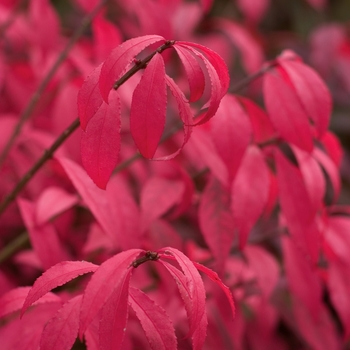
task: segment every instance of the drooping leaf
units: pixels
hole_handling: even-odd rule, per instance
[[[101,107],[90,121],[85,132],[82,133],[81,142],[81,153],[83,166],[89,175],[98,187],[105,189],[108,181],[118,161],[120,148],[120,130],[121,126],[120,115],[120,100],[117,93],[113,93],[108,104],[104,102]]]
[[[312,315],[316,320],[321,308],[322,300],[322,288],[314,266],[312,264],[292,240],[291,238],[284,236],[282,239],[282,244],[284,259],[284,264],[289,287],[291,290],[309,311],[311,316]]]
[[[156,35],[145,35],[145,36],[134,38],[127,41],[115,48],[105,61],[102,66],[99,82],[99,85],[102,97],[105,102],[108,103],[108,96],[116,80],[118,80],[139,53],[152,44],[159,42],[164,42],[164,38],[160,36]]]
[[[292,143],[304,150],[308,152],[311,152],[313,148],[313,141],[311,127],[308,120],[308,117],[299,100],[289,83],[284,81],[282,77],[276,71],[268,72],[264,75],[264,86],[263,91],[265,104],[270,118],[276,131],[288,142]]]
[[[199,263],[195,262],[193,262],[194,266],[200,271],[204,273],[214,282],[218,285],[225,294],[230,304],[231,309],[233,317],[235,316],[235,308],[233,299],[231,291],[229,289],[222,281],[219,277],[217,273],[205,266]]]
[[[192,339],[192,344],[194,349],[201,349],[206,337],[207,317],[205,312],[200,316],[193,315],[195,311],[193,307],[196,307],[197,303],[193,301],[193,297],[191,291],[191,284],[188,277],[181,271],[176,267],[166,261],[160,259],[159,262],[165,267],[175,280],[182,299],[183,300],[188,317],[189,323],[189,335]]]
[[[219,108],[211,125],[211,133],[213,137],[213,141],[219,154],[226,164],[231,180],[232,180],[238,168],[246,149],[251,141],[252,133],[252,127],[249,119],[246,113],[235,96],[227,94],[222,100]]]
[[[96,271],[98,267],[97,265],[84,261],[66,261],[57,264],[46,271],[36,280],[28,294],[26,298],[21,311],[21,315],[23,315],[27,308],[51,290],[66,283],[75,278],[79,276],[87,273]]]
[[[140,249],[132,249],[120,253],[105,261],[96,271],[91,278],[85,290],[81,307],[80,324],[80,329],[79,333],[81,337],[98,312],[99,312],[105,303],[116,289],[122,284],[126,277],[131,272],[130,268],[132,261],[143,251]]]
[[[115,231],[115,226],[112,215],[110,215],[110,204],[107,197],[106,192],[98,188],[92,181],[81,166],[69,159],[65,158],[58,158],[58,160],[62,166],[78,192],[105,232],[111,239],[114,244],[118,244],[118,237]]]
[[[312,120],[316,127],[318,137],[322,137],[328,128],[331,112],[331,96],[329,91],[325,84],[318,74],[311,68],[299,61],[287,59],[283,59],[283,53],[282,56],[278,61],[280,65],[286,72],[296,92],[298,98],[307,114]]]
[[[150,346],[154,350],[177,350],[177,342],[174,327],[171,321],[163,308],[150,299],[145,293],[138,289],[131,287],[129,297],[130,306],[132,307],[140,321]]]
[[[99,109],[102,104],[103,100],[100,92],[98,83],[101,70],[102,64],[93,70],[91,74],[87,77],[83,84],[78,93],[77,99],[78,113],[82,129],[85,130],[89,122]]]
[[[49,223],[38,225],[35,216],[35,204],[27,200],[19,198],[18,200],[18,204],[24,221],[28,231],[31,243],[43,266],[46,269],[61,261],[67,260],[68,256],[65,250],[64,250],[53,225]]]
[[[298,162],[299,168],[303,177],[306,189],[308,192],[310,203],[316,214],[319,209],[320,210],[323,204],[323,198],[325,194],[326,186],[325,179],[320,166],[313,156],[297,148],[292,146],[292,148]],[[313,152],[314,155],[316,149]]]
[[[6,315],[21,309],[26,298],[31,288],[32,287],[18,287],[11,290],[1,296],[0,301],[0,318]],[[35,302],[34,305],[43,303],[52,302],[60,302],[62,298],[52,293],[47,293],[47,294]]]
[[[121,349],[126,329],[126,325],[128,316],[128,304],[129,286],[132,269],[130,269],[128,273],[124,275],[115,287],[115,288],[103,307],[99,327],[99,345],[102,350],[116,350]]]
[[[153,158],[165,126],[166,106],[167,102],[165,76],[165,68],[164,61],[160,53],[156,53],[147,66],[139,83],[135,89],[133,95],[130,112],[130,130],[135,143],[140,152],[144,157],[149,159]]]
[[[318,254],[320,247],[320,234],[315,221],[315,211],[311,203],[307,189],[302,175],[300,169],[291,163],[281,152],[276,150],[275,156],[277,172],[277,178],[279,191],[279,195],[282,212],[285,218],[289,230],[292,236],[303,250],[305,254],[309,254],[312,261],[316,262],[318,259]]]
[[[262,153],[258,147],[251,145],[247,150],[245,154],[232,184],[231,197],[231,207],[234,219],[234,224],[239,236],[240,248],[243,249],[247,241],[249,233],[260,216],[262,214],[268,199],[269,189],[269,175],[267,166]]]
[[[186,279],[187,288],[186,289],[191,302],[191,309],[189,314],[190,328],[190,335],[192,336],[193,344],[196,344],[196,349],[201,349],[205,339],[206,333],[202,328],[199,333],[197,329],[198,327],[206,327],[207,319],[206,320],[205,299],[206,297],[203,282],[200,275],[190,259],[188,259],[185,255],[175,248],[167,247],[162,249],[158,252],[160,256],[160,263],[169,255],[175,259],[179,265]],[[180,279],[177,277],[177,282]],[[176,277],[174,274],[173,277]]]
[[[224,186],[216,178],[212,176],[207,184],[202,196],[198,213],[200,226],[205,240],[213,254],[214,257],[217,263],[217,269],[222,272],[233,242],[234,234],[234,223],[233,216],[230,210],[230,199],[229,190]]]
[[[189,84],[190,88],[190,97],[189,102],[194,102],[198,100],[202,95],[204,91],[205,83],[205,78],[202,69],[199,64],[196,58],[189,51],[182,47],[178,45],[174,45],[174,48],[179,56],[183,65],[185,69]]]
[[[72,194],[68,193],[59,187],[49,187],[43,191],[36,204],[36,221],[39,225],[43,224],[51,219],[55,216],[63,212],[73,206],[78,202],[78,197]]]
[[[82,299],[82,295],[79,295],[67,301],[59,311],[56,314],[46,325],[42,334],[40,345],[40,349],[45,350],[70,350],[72,347],[77,336],[79,327],[79,317],[80,307]]]
[[[183,195],[184,185],[181,181],[175,181],[169,180],[159,177],[153,177],[148,180],[142,188],[140,202],[142,219],[142,230],[146,230],[153,221],[159,218],[169,210],[173,206],[179,203]]]

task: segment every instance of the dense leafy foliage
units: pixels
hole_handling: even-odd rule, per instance
[[[350,221],[349,198],[340,181],[349,179],[349,166],[335,131],[346,123],[339,116],[349,104],[350,80],[350,42],[345,26],[328,22],[304,30],[308,41],[286,36],[274,23],[274,11],[285,7],[272,1],[237,0],[225,5],[223,1],[147,0],[80,0],[52,3],[48,0],[4,1],[0,6],[0,87],[0,173],[0,341],[2,349],[169,349],[343,349],[350,344]],[[286,3],[317,18],[333,7],[324,0],[303,0]]]

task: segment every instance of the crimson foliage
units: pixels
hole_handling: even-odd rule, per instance
[[[2,349],[135,349],[340,349],[346,347],[350,334],[350,272],[349,206],[340,204],[342,149],[337,137],[329,128],[332,108],[347,105],[345,93],[350,92],[350,43],[344,26],[329,23],[313,29],[309,43],[302,47],[296,39],[277,43],[261,30],[273,14],[274,5],[268,1],[236,0],[233,8],[243,19],[224,18],[219,1],[152,0],[104,1],[76,0],[56,8],[47,0],[32,0],[26,4],[5,0],[0,7],[0,26],[2,50],[0,57],[0,131],[1,198],[0,211],[0,336]],[[300,4],[313,14],[327,9],[326,1],[307,0]],[[82,15],[86,18],[69,40],[64,32]],[[267,59],[274,44],[281,52]],[[91,21],[91,31],[83,30]]]

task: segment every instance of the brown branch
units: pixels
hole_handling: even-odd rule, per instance
[[[81,24],[73,35],[67,43],[64,49],[59,55],[48,73],[42,81],[33,95],[22,113],[16,126],[12,134],[4,148],[0,156],[0,168],[3,163],[11,149],[16,139],[20,133],[25,123],[30,117],[36,105],[44,91],[58,69],[67,57],[69,53],[77,41],[82,35],[93,19],[107,2],[107,0],[101,0],[99,4],[95,8],[92,12],[88,13],[83,19]]]

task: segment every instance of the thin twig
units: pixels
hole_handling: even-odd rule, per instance
[[[60,66],[62,64],[77,41],[83,34],[93,19],[107,2],[107,0],[101,0],[99,4],[95,8],[93,11],[88,13],[83,19],[81,24],[73,35],[67,43],[65,47],[61,52],[57,58],[55,62],[48,73],[42,81],[28,103],[26,107],[22,113],[16,126],[12,134],[0,155],[0,168],[3,163],[11,149],[16,139],[20,133],[25,123],[31,115],[38,101],[56,72]]]
[[[30,241],[29,236],[27,232],[24,232],[15,238],[7,245],[0,251],[0,265],[8,259],[12,257],[14,254],[28,246],[30,246]]]

